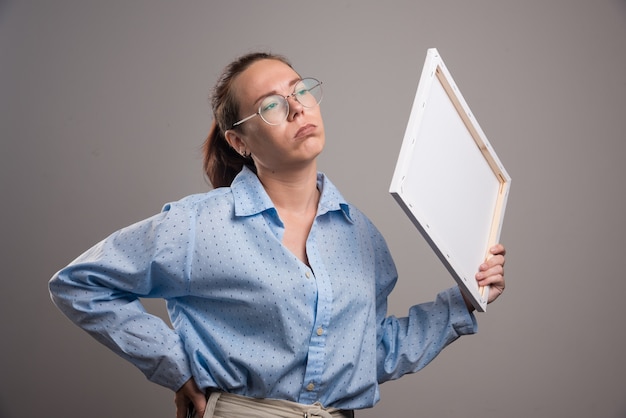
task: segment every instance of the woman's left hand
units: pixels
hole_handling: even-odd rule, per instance
[[[475,277],[480,287],[489,286],[488,304],[492,302],[502,294],[505,288],[504,269],[506,249],[503,245],[497,244],[490,248],[490,252],[492,256],[479,266],[479,270]]]

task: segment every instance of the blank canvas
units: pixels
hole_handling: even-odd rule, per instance
[[[458,89],[437,50],[432,48],[428,52],[407,126],[389,191],[424,237],[459,285],[471,299],[475,308],[480,311],[486,311],[488,289],[479,287],[475,279],[478,267],[488,256],[488,249],[499,240],[511,180]]]

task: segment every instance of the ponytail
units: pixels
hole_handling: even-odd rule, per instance
[[[245,158],[232,149],[226,140],[217,123],[213,120],[208,136],[203,145],[203,153],[204,157],[203,168],[208,180],[214,188],[230,186],[236,175],[240,172],[245,164],[255,172],[257,171],[251,158]]]

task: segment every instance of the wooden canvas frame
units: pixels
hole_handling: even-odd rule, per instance
[[[478,286],[475,277],[479,265],[489,257],[488,249],[499,241],[511,180],[469,108],[436,49],[431,47],[427,54],[389,191],[423,236],[478,311],[486,311],[488,288]]]

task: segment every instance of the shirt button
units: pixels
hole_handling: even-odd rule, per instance
[[[310,383],[306,386],[307,391],[313,391],[315,388],[314,382],[313,384],[312,382]]]
[[[318,336],[321,336],[322,335],[324,331],[322,327],[319,327],[316,332]]]
[[[306,278],[310,278],[311,277],[311,273],[308,271],[307,270],[305,274]]]

